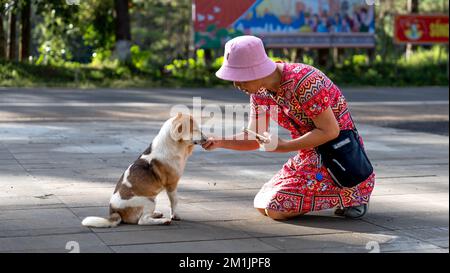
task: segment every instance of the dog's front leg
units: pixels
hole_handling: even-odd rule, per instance
[[[177,191],[175,190],[173,191],[167,191],[167,194],[169,198],[171,207],[171,219],[174,220],[181,220],[181,219],[176,211],[177,204],[178,202]]]

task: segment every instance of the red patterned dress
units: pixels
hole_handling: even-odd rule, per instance
[[[271,118],[277,121],[279,125],[289,130],[293,139],[299,137],[315,128],[312,120],[330,106],[339,124],[341,130],[354,128],[346,100],[337,86],[319,70],[311,66],[303,64],[284,64],[280,91],[277,95],[267,91],[263,91],[250,96],[251,116],[257,119],[261,118],[261,113],[266,118]],[[297,155],[287,161],[279,172],[268,182],[263,186],[256,196],[254,202],[255,208],[269,209],[281,212],[297,212],[304,213],[337,207],[347,207],[367,204],[374,187],[375,177],[374,173],[365,181],[352,188],[342,189],[336,186],[325,168],[322,164],[319,156],[315,149],[305,149],[299,151]],[[278,111],[271,111],[274,107]]]

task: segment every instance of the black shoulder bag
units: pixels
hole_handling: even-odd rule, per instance
[[[337,185],[342,188],[351,188],[365,181],[373,172],[373,167],[359,140],[359,135],[356,129],[352,130],[341,130],[339,135],[337,138],[330,141],[317,147],[316,150],[320,154],[323,164],[336,184]]]
[[[355,127],[355,129],[347,130],[341,130],[338,137],[317,147],[316,150],[320,156],[323,164],[337,186],[341,188],[351,188],[365,181],[373,172],[373,167],[359,140],[359,135],[355,124],[350,116]],[[294,126],[298,130],[298,125],[292,117],[288,116]]]

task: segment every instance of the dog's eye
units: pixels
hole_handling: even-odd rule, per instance
[[[182,133],[183,129],[183,125],[180,125],[178,128],[178,133]]]

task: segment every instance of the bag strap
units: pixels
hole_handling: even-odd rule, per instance
[[[359,136],[358,128],[357,130],[356,124],[352,117],[350,110],[347,105],[347,110],[351,121],[352,121],[354,129],[358,134]]]
[[[290,122],[295,128],[299,133],[300,131],[299,124],[289,115],[285,113],[284,113],[286,117],[290,120]],[[352,117],[349,107],[347,105],[348,116],[349,114],[350,119],[352,122],[354,129],[354,130],[359,137],[359,132],[356,126],[356,124]],[[275,98],[271,92],[269,92],[270,97],[273,99],[278,106],[279,107],[282,109],[283,107],[282,105],[278,104],[278,102],[276,98]]]

